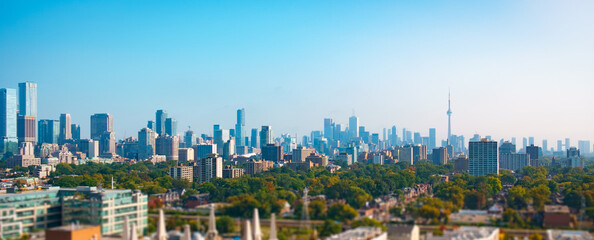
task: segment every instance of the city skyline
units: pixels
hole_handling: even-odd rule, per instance
[[[594,4],[586,1],[576,3],[503,1],[496,3],[465,3],[463,8],[455,4],[432,2],[411,4],[384,2],[363,5],[356,2],[292,5],[287,3],[219,4],[182,3],[166,5],[144,4],[145,11],[135,13],[124,10],[139,6],[132,3],[107,2],[99,6],[93,3],[47,2],[26,3],[16,2],[0,2],[0,81],[3,87],[17,89],[20,82],[32,81],[38,84],[37,119],[58,119],[61,113],[70,113],[72,123],[80,124],[82,138],[89,138],[89,117],[97,112],[114,115],[116,138],[134,136],[154,115],[155,110],[164,109],[178,121],[178,133],[184,132],[189,124],[196,133],[211,133],[213,123],[228,129],[235,128],[237,109],[246,108],[246,129],[270,125],[278,133],[309,135],[310,130],[323,130],[323,118],[329,118],[346,126],[353,110],[368,131],[380,133],[393,125],[428,135],[429,128],[437,128],[437,139],[445,139],[447,134],[447,90],[452,89],[452,133],[470,138],[473,134],[490,135],[496,140],[534,136],[537,143],[546,138],[552,148],[557,140],[571,138],[573,145],[594,135],[594,111],[586,105],[594,99],[588,91],[594,86],[593,29],[587,22],[593,21]],[[163,14],[157,22],[151,14]],[[274,24],[264,19],[277,19]]]
[[[297,135],[287,132],[281,132],[276,135],[270,136],[276,138],[283,134],[288,134],[298,139],[303,136],[309,137],[313,132],[318,131],[325,133],[327,120],[330,120],[330,124],[338,124],[343,126],[343,130],[346,130],[350,134],[354,134],[348,126],[354,123],[358,132],[360,127],[364,127],[368,134],[379,134],[383,131],[388,130],[390,131],[392,127],[397,127],[397,137],[402,138],[402,134],[398,134],[399,131],[405,130],[414,135],[414,139],[422,137],[438,141],[430,144],[434,147],[442,146],[437,142],[447,141],[450,128],[450,117],[452,114],[451,107],[450,94],[448,94],[448,109],[446,113],[448,117],[448,131],[442,139],[437,133],[436,128],[429,128],[424,130],[412,129],[404,127],[399,127],[394,125],[385,127],[378,131],[371,130],[360,123],[360,118],[355,115],[350,115],[345,124],[333,118],[326,118],[322,119],[323,123],[321,129],[312,129],[303,135]],[[590,154],[590,145],[593,141],[589,139],[576,139],[568,137],[560,139],[550,139],[546,138],[538,139],[533,136],[503,136],[488,134],[475,133],[468,135],[458,134],[452,131],[452,136],[463,136],[466,140],[465,145],[478,135],[481,138],[488,138],[495,141],[503,142],[501,140],[510,142],[517,141],[516,145],[519,149],[523,149],[524,145],[528,146],[533,145],[541,147],[547,147],[544,151],[550,151],[551,149],[558,150],[558,146],[550,145],[542,145],[550,140],[554,142],[555,140],[563,142],[563,149],[567,148],[568,139],[571,143],[569,147],[578,147],[583,148]],[[165,133],[165,126],[167,126],[167,134],[180,137],[182,140],[187,130],[193,131],[192,127],[186,130],[178,128],[176,120],[168,117],[166,109],[155,110],[156,118],[147,120],[148,124],[154,124],[159,122],[159,116],[168,121],[162,121],[163,129],[163,133]],[[57,119],[35,119],[35,122],[40,121],[56,121],[61,124],[60,131],[70,131],[70,128],[65,128],[66,125],[78,128],[79,138],[84,138],[80,131],[80,124],[72,122],[70,125],[70,114],[66,113],[61,113]],[[245,108],[236,109],[237,113],[236,117],[238,122],[245,124]],[[111,128],[115,129],[113,122],[113,115],[106,113],[95,113],[89,117],[92,124],[94,116],[102,116],[107,114],[111,120]],[[238,123],[233,127],[227,128],[221,127],[218,122],[213,125],[228,132],[236,130]],[[216,136],[213,131],[209,132],[208,130],[204,132],[197,132],[200,134],[206,134],[212,137]],[[127,135],[120,137],[113,131],[117,139],[124,139],[128,137],[136,137],[136,135]],[[67,124],[63,125],[61,119],[67,116]],[[261,131],[261,127],[271,127],[271,125],[262,125],[255,128]],[[91,133],[89,139],[94,139],[93,134],[93,129],[89,129]],[[388,142],[391,132],[385,140]],[[139,129],[141,130],[148,126],[144,126]],[[17,108],[21,108],[20,107],[17,101]],[[588,146],[586,148],[579,146]],[[175,134],[171,134],[172,130]],[[523,139],[523,143],[519,142]],[[384,140],[382,137],[380,140]],[[19,98],[18,94],[16,97]],[[383,136],[386,137],[385,133]]]

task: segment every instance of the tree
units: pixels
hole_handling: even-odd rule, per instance
[[[500,179],[499,179],[495,177],[488,177],[487,180],[487,193],[491,196],[498,193],[498,192],[502,190],[502,185]]]
[[[526,195],[527,194],[525,188],[522,188],[524,187],[517,185],[519,186],[514,186],[511,188],[509,190],[507,198],[508,200],[508,205],[514,209],[522,209],[526,207],[527,206]]]
[[[427,205],[423,205],[419,210],[419,216],[429,220],[438,220],[440,213],[439,209],[436,209],[438,208]]]
[[[142,192],[149,195],[155,194],[164,193],[168,190],[167,189],[151,183],[149,183],[142,188]]]
[[[326,217],[327,206],[325,200],[318,199],[311,201],[309,204],[309,212],[312,219],[325,219]]]
[[[330,220],[326,220],[322,226],[320,230],[320,236],[322,237],[326,237],[331,235],[340,233],[342,230],[342,228],[340,224],[334,221]]]
[[[517,212],[510,208],[507,208],[502,215],[503,221],[506,222],[507,226],[510,227],[523,227],[525,226],[525,222],[523,219]]]
[[[549,187],[545,185],[538,185],[537,187],[533,188],[528,191],[528,195],[532,198],[533,204],[533,205],[536,210],[543,211],[545,205],[549,200],[551,193]]]
[[[185,178],[181,178],[179,179],[173,179],[171,183],[172,183],[172,187],[175,189],[187,189],[191,188],[192,183],[186,179]]]
[[[501,169],[499,178],[502,184],[512,185],[516,182],[516,178],[512,173],[510,170]]]
[[[465,202],[465,206],[471,209],[479,210],[482,209],[486,208],[486,198],[485,193],[476,191],[477,190],[473,190],[466,195],[464,202]]]
[[[358,214],[358,212],[353,208],[347,204],[338,203],[334,203],[329,207],[328,212],[328,217],[331,219],[343,222],[348,222],[354,219]]]
[[[531,234],[529,237],[530,240],[543,240],[543,239],[542,235],[534,233],[535,234]]]
[[[234,219],[228,216],[221,216],[216,218],[216,227],[218,232],[223,234],[228,233],[232,233],[236,231],[236,227]]]
[[[355,228],[363,226],[375,227],[383,229],[384,231],[386,230],[386,226],[379,221],[374,219],[372,219],[365,217],[365,218],[358,220],[353,221],[351,224],[351,228]]]

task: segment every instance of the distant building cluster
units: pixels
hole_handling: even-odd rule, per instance
[[[383,129],[382,134],[368,131],[357,116],[351,116],[346,124],[341,124],[328,117],[323,120],[323,131],[313,131],[298,141],[296,136],[285,134],[275,135],[272,126],[266,125],[248,130],[246,122],[246,109],[238,109],[235,127],[227,129],[218,124],[213,125],[212,133],[198,134],[189,129],[184,132],[178,132],[178,121],[164,109],[155,111],[155,118],[147,121],[147,125],[139,130],[137,136],[117,140],[114,128],[114,116],[108,113],[97,113],[90,116],[89,138],[81,138],[80,125],[72,122],[71,114],[63,113],[54,119],[38,119],[37,98],[37,84],[30,82],[18,83],[18,89],[0,88],[0,153],[9,168],[33,166],[38,169],[38,177],[47,177],[58,163],[79,164],[89,161],[102,162],[124,162],[149,161],[153,163],[165,161],[179,161],[180,165],[169,172],[172,177],[202,182],[219,177],[236,177],[256,174],[274,167],[287,167],[297,171],[307,171],[314,167],[327,167],[335,172],[338,165],[347,166],[358,162],[374,164],[394,164],[400,162],[411,164],[425,160],[440,165],[452,163],[457,171],[479,176],[498,173],[500,169],[516,171],[526,166],[538,166],[549,164],[571,167],[584,167],[583,155],[591,154],[592,146],[589,140],[580,140],[577,147],[571,145],[571,139],[557,140],[557,148],[548,148],[548,140],[543,140],[542,146],[535,145],[534,137],[524,137],[521,148],[517,149],[516,139],[495,141],[489,136],[482,138],[477,134],[468,139],[452,133],[451,121],[452,111],[448,100],[448,137],[439,144],[435,128],[430,128],[427,135],[394,126]],[[541,162],[544,155],[553,157],[550,162]]]

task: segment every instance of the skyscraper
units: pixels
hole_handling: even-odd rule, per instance
[[[149,159],[151,156],[155,155],[155,141],[157,134],[149,128],[142,128],[138,133],[138,159],[141,160]]]
[[[486,139],[482,139],[479,141],[471,141],[469,144],[469,161],[468,165],[469,169],[469,174],[475,176],[484,176],[490,174],[499,174],[499,164],[498,145],[496,141],[490,141]]]
[[[102,133],[101,136],[99,140],[99,153],[101,157],[107,158],[111,158],[115,155],[116,155],[115,143],[116,141],[114,132],[106,132],[108,131]]]
[[[531,145],[526,147],[526,154],[528,154],[530,159],[530,165],[533,166],[538,167],[540,166],[539,157],[540,157],[539,150],[540,150],[538,146],[534,146],[533,144]]]
[[[561,152],[562,150],[563,152],[563,145],[562,140],[558,140],[557,143],[557,151]]]
[[[217,150],[217,145],[215,144],[199,144],[192,147],[194,148],[195,160],[198,161],[201,159],[208,157],[209,154],[216,154]]]
[[[78,124],[71,124],[71,129],[72,139],[76,140],[80,140],[80,125]]]
[[[324,137],[328,139],[328,140],[332,140],[334,137],[334,130],[333,132],[334,125],[333,120],[330,118],[325,118],[324,121]]]
[[[189,130],[185,132],[184,139],[185,146],[186,148],[190,148],[194,145],[196,144],[195,141],[195,136],[193,131]]]
[[[31,116],[22,115],[18,115],[17,120],[17,132],[18,140],[19,144],[23,142],[29,142],[34,144],[36,141],[35,117]]]
[[[71,128],[71,119],[70,114],[66,113],[60,115],[60,131],[59,144],[63,144],[67,141],[72,139]]]
[[[176,136],[177,134],[177,121],[173,118],[166,118],[165,123],[165,134],[167,134],[171,136]]]
[[[164,110],[157,110],[156,113],[156,130],[157,134],[162,135],[160,134],[165,134],[165,124],[167,117],[167,112]]]
[[[566,150],[571,148],[570,138],[565,138],[565,144]]]
[[[578,147],[579,151],[583,154],[589,154],[591,153],[590,146],[590,141],[588,140],[582,140],[578,141]]]
[[[392,127],[391,136],[391,146],[395,146],[399,144],[398,139],[397,130],[396,126],[394,126]]]
[[[277,146],[274,144],[269,144],[265,146],[262,146],[262,159],[264,160],[276,162],[282,160],[282,156],[283,148],[282,146]]]
[[[114,132],[113,123],[113,116],[107,113],[98,113],[91,116],[91,122],[90,126],[91,128],[90,138],[95,140],[99,140],[105,131],[106,132]]]
[[[535,137],[529,137],[529,145],[534,145],[534,140],[535,142],[534,138]]]
[[[37,84],[30,82],[24,82],[18,84],[19,90],[19,115],[32,116],[37,120]]]
[[[59,135],[59,130],[60,124],[58,120],[39,120],[38,125],[39,143],[45,143],[56,144],[58,143]]]
[[[544,139],[542,141],[542,146],[543,154],[545,154],[550,150],[546,147],[548,147],[548,141]]]
[[[258,146],[258,130],[257,128],[253,128],[251,131],[251,147],[253,148],[257,148]]]
[[[15,89],[10,89],[4,88],[0,90],[0,155],[8,153],[16,154],[18,146],[17,129],[17,98]]]
[[[147,128],[152,129],[150,130],[155,131],[156,125],[155,121],[153,121],[149,120],[147,123]]]
[[[510,142],[506,142],[508,141],[501,143],[500,147],[499,148],[499,153],[502,154],[507,154],[516,153],[516,145]]]
[[[224,143],[228,141],[230,138],[229,131],[224,129],[218,129],[214,131],[213,141],[215,145],[216,143],[217,147],[217,154],[218,152],[221,156],[223,153]]]
[[[441,147],[439,148],[434,148],[432,151],[432,159],[434,164],[439,165],[443,165],[448,163],[448,155],[447,150],[445,147]]]
[[[419,132],[415,132],[414,135],[414,140],[413,140],[415,144],[423,144],[421,134]]]
[[[428,148],[431,149],[435,149],[437,147],[436,144],[436,129],[434,128],[430,128],[429,131],[429,144]]]
[[[161,135],[156,138],[155,142],[156,148],[156,154],[159,155],[165,155],[167,160],[178,160],[179,158],[179,137],[177,136],[163,135]]]
[[[235,128],[236,142],[236,146],[240,147],[245,146],[246,146],[245,137],[246,137],[245,130],[245,109],[242,108],[237,110],[237,122]]]
[[[273,134],[272,127],[270,126],[263,126],[261,127],[260,136],[260,148],[264,148],[263,147],[268,145],[269,144],[274,144]]]
[[[354,116],[353,116],[349,118],[349,132],[351,139],[355,139],[359,137],[359,121],[358,117]]]

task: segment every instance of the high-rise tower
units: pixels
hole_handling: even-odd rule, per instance
[[[165,134],[165,124],[167,117],[167,112],[164,110],[157,110],[156,113],[156,130],[157,134],[162,135],[160,134]]]
[[[236,146],[246,146],[245,137],[246,137],[245,132],[245,109],[242,108],[237,110],[237,122],[235,128],[236,142]]]
[[[450,92],[448,92],[448,109],[447,113],[448,117],[448,135],[447,142],[448,140],[448,145],[450,144],[451,134],[451,113],[452,115],[451,107],[451,103]]]
[[[60,119],[60,127],[59,144],[63,144],[67,141],[72,139],[71,128],[71,118],[70,114],[66,113],[65,114],[61,114]]]

